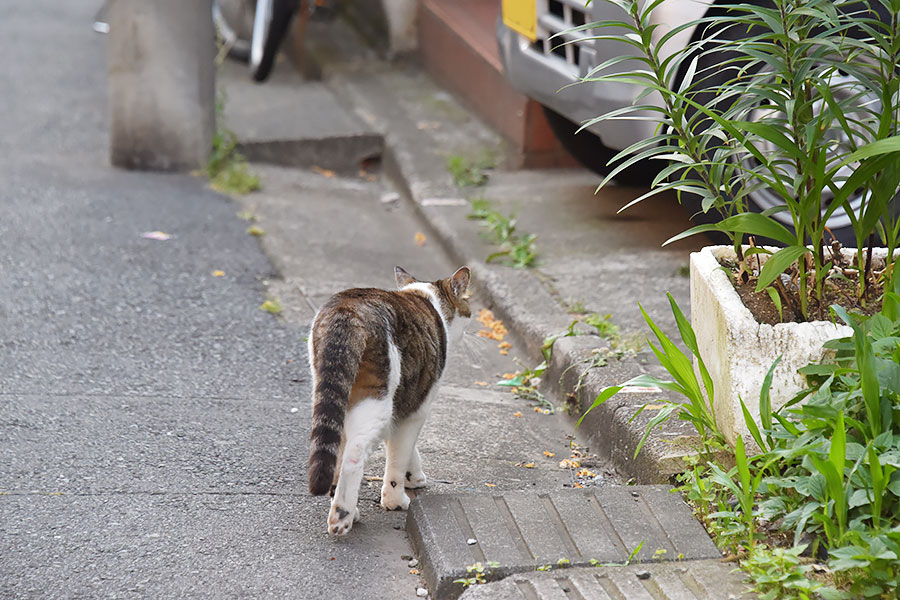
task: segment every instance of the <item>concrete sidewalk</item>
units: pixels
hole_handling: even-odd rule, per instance
[[[385,137],[384,167],[428,229],[428,234],[440,240],[453,260],[472,266],[477,298],[501,316],[517,338],[520,369],[539,363],[547,338],[572,330],[579,335],[559,337],[553,347],[551,365],[544,379],[545,392],[570,414],[570,428],[601,389],[645,372],[667,378],[642,340],[648,332],[637,303],[672,336],[676,331],[666,295],[667,290],[689,312],[688,254],[706,243],[697,238],[662,249],[659,244],[690,225],[673,196],[660,196],[619,216],[617,209],[647,190],[611,187],[595,195],[598,177],[585,171],[503,171],[503,142],[412,65],[384,64],[355,45],[336,45],[335,40],[353,40],[348,31],[311,40],[327,85],[356,115]],[[429,592],[439,600],[456,598],[464,589],[457,582],[474,563],[490,564],[488,580],[524,572],[569,566],[626,562],[630,549],[643,545],[634,561],[685,560],[683,567],[621,568],[525,575],[470,589],[466,598],[648,597],[673,600],[751,597],[734,567],[717,562],[718,552],[683,502],[664,489],[648,486],[600,488],[586,504],[582,490],[555,490],[542,480],[536,494],[493,493],[433,495],[434,489],[412,503],[406,527],[421,562]],[[665,483],[682,468],[681,456],[689,452],[694,433],[685,423],[672,420],[652,437],[636,460],[632,457],[653,409],[630,421],[639,407],[664,395],[658,390],[639,394],[624,394],[591,413],[578,433],[626,479],[641,483]],[[472,199],[486,199],[497,212],[515,215],[518,230],[537,235],[538,258],[535,268],[517,269],[485,261],[496,249],[470,217]],[[487,185],[459,189],[448,174],[447,161],[452,155],[477,160],[486,155],[497,158],[497,168],[489,170]],[[619,331],[613,340],[603,337],[577,320],[576,311],[608,315]]]

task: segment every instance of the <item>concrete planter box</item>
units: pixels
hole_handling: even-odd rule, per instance
[[[801,389],[805,382],[796,370],[810,363],[821,360],[827,351],[821,346],[828,340],[853,335],[849,327],[822,321],[803,323],[759,324],[743,303],[728,277],[721,269],[720,260],[735,259],[733,248],[729,246],[712,246],[691,254],[690,263],[691,285],[691,321],[697,337],[699,351],[707,366],[714,384],[714,406],[719,427],[733,446],[739,433],[750,446],[754,446],[745,424],[739,401],[740,397],[758,423],[759,419],[758,400],[764,377],[780,354],[783,358],[774,372],[770,394],[773,410],[782,406]],[[855,257],[855,251],[844,251],[847,258]]]

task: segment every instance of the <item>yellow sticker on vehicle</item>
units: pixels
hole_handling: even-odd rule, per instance
[[[537,14],[536,7],[536,0],[502,0],[502,14],[503,22],[507,27],[526,37],[533,42],[537,40],[536,31]]]

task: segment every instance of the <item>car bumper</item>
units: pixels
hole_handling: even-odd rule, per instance
[[[506,78],[519,91],[576,123],[582,123],[598,116],[634,104],[643,88],[635,85],[616,82],[579,82],[593,67],[627,51],[628,47],[620,41],[590,39],[587,33],[571,32],[564,34],[568,44],[561,46],[559,37],[549,40],[552,34],[569,30],[582,23],[620,19],[624,16],[618,7],[600,2],[591,3],[586,9],[583,0],[561,0],[558,4],[564,8],[563,14],[538,13],[537,18],[537,41],[533,42],[504,25],[501,17],[496,25],[500,56]],[[589,130],[598,135],[606,146],[613,149],[623,149],[654,134],[657,124],[651,121],[609,120],[590,126]],[[666,4],[654,11],[654,17],[668,27],[701,16],[712,0]],[[642,63],[626,61],[612,68],[622,71],[643,67]],[[669,48],[688,43],[693,30],[685,30]],[[654,94],[641,99],[641,103],[661,103],[659,96]]]
[[[581,72],[578,66],[555,54],[548,55],[540,51],[527,39],[503,25],[502,21],[498,21],[497,32],[501,58],[506,78],[518,91],[561,114],[576,123],[582,123],[595,117],[629,105],[634,101],[640,91],[637,86],[612,82],[578,82],[587,72]],[[623,121],[605,121],[590,127],[591,131],[600,137],[605,146],[616,149],[622,149],[653,134],[655,124],[642,121]],[[582,47],[580,59],[585,51]]]

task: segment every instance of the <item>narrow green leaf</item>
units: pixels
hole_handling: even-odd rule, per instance
[[[766,450],[766,446],[763,441],[760,431],[753,417],[750,413],[743,401],[739,395],[739,400],[745,423],[752,437],[760,449],[764,451]]]
[[[759,122],[735,121],[735,126],[739,127],[749,132],[759,136],[771,142],[781,149],[790,156],[803,161],[808,160],[809,157],[797,147],[795,143],[782,132],[780,128],[768,123]]]
[[[767,431],[772,430],[772,417],[770,391],[773,377],[775,369],[782,360],[782,356],[779,355],[769,369],[763,381],[760,393],[759,406],[760,418],[762,427]]]
[[[733,231],[771,238],[787,245],[796,244],[796,235],[779,222],[770,217],[756,213],[741,213],[722,220],[718,225],[718,229],[722,231]]]
[[[778,251],[770,257],[764,265],[760,273],[755,291],[760,292],[771,284],[795,262],[802,256],[810,251],[806,246],[789,246]]]
[[[778,291],[771,287],[767,287],[765,291],[766,291],[777,311],[779,315],[779,321],[783,323],[784,322],[783,309],[781,297]]]
[[[624,388],[624,386],[610,386],[603,389],[600,394],[599,393],[592,404],[579,419],[576,424],[576,428],[579,427],[583,419],[595,408],[601,405]]]

